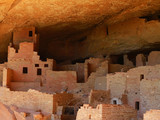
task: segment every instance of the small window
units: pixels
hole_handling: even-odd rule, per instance
[[[32,37],[33,36],[33,32],[31,31],[29,31],[29,37]]]
[[[44,64],[44,67],[48,67],[48,64]]]
[[[144,75],[142,73],[140,76],[140,82],[143,78],[144,80]]]
[[[106,34],[108,35],[109,34],[108,31],[108,26],[106,29]]]
[[[27,74],[28,72],[28,68],[27,67],[23,67],[23,74]]]
[[[41,69],[37,69],[37,75],[41,75],[42,74],[42,70]]]
[[[113,100],[113,104],[117,104],[117,101],[115,100]]]
[[[64,114],[67,115],[74,115],[74,107],[65,107]]]
[[[35,67],[39,67],[39,64],[35,64]]]
[[[139,108],[139,102],[137,100],[135,103],[135,109],[138,110],[139,110],[140,106]]]

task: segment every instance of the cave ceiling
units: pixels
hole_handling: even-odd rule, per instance
[[[73,41],[76,41],[88,35],[92,29],[100,25],[106,26],[118,23],[132,18],[144,16],[154,14],[160,11],[160,0],[4,0],[0,0],[0,45],[1,43],[0,50],[1,55],[6,54],[7,46],[9,42],[12,37],[12,31],[17,27],[35,26],[37,29],[37,31],[40,35],[40,40],[44,44],[55,43],[52,41],[62,41],[67,42],[65,41],[69,39]],[[43,51],[42,54],[47,54],[47,50],[41,49]],[[70,58],[73,54],[70,57],[66,52],[66,57]]]

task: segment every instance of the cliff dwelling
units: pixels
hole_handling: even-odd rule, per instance
[[[79,0],[5,0],[0,0],[0,120],[160,120],[160,29],[160,0],[87,0],[83,1]]]

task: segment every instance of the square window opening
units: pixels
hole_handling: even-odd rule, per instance
[[[28,68],[27,67],[23,67],[23,74],[27,74],[28,72]]]
[[[44,64],[44,67],[48,67],[49,65],[48,64]]]
[[[35,64],[35,67],[39,67],[39,64]]]

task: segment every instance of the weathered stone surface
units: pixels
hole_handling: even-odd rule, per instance
[[[15,116],[13,112],[13,111],[10,110],[10,108],[1,103],[0,104],[0,119],[3,120],[16,120]]]

